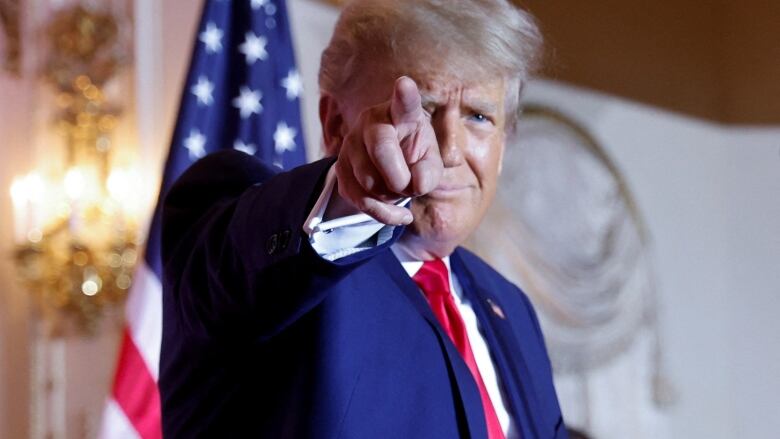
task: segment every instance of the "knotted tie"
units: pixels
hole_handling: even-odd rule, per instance
[[[484,410],[489,439],[504,439],[503,431],[497,417],[495,410],[477,366],[468,338],[465,325],[455,303],[450,287],[448,267],[440,258],[429,261],[425,261],[420,269],[413,277],[414,282],[422,289],[431,307],[434,314],[457,348],[464,360],[478,386]]]

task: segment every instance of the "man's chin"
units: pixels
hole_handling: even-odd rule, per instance
[[[432,254],[437,257],[442,257],[447,256],[466,239],[461,231],[451,227],[447,227],[432,225],[423,221],[418,222],[416,221],[406,227],[408,228],[401,239],[404,244],[416,253]]]

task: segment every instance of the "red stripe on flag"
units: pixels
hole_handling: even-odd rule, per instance
[[[128,418],[142,439],[162,439],[160,398],[158,388],[127,327],[125,327],[119,360],[113,388],[113,396]]]

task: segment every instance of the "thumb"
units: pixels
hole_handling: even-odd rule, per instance
[[[419,90],[415,81],[405,75],[396,80],[390,107],[390,114],[392,122],[398,132],[399,140],[407,137],[413,133],[418,129],[420,120],[424,117]]]

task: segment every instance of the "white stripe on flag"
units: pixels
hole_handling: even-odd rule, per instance
[[[130,333],[148,368],[154,380],[158,381],[160,352],[162,332],[162,293],[161,282],[146,264],[144,259],[136,270],[131,290],[126,305],[125,314]]]
[[[109,398],[106,402],[103,413],[100,428],[97,435],[97,439],[140,439],[139,435],[130,422],[122,410],[113,398]]]

